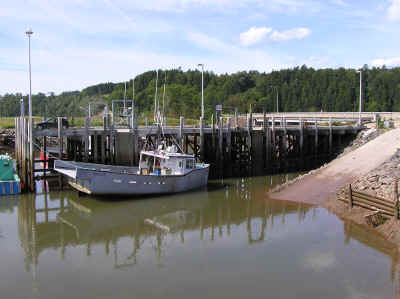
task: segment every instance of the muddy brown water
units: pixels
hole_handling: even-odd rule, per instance
[[[176,195],[118,200],[104,198],[78,197],[74,191],[0,198],[0,298],[257,298],[397,298],[398,278],[393,246],[376,234],[361,226],[342,221],[322,208],[288,201],[271,200],[267,191],[273,186],[295,176],[291,175],[265,176],[213,181],[204,189]]]

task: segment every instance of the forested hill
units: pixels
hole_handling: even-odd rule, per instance
[[[358,111],[359,91],[359,73],[352,69],[316,69],[304,67],[263,73],[254,71],[217,75],[211,72],[204,72],[204,87],[206,116],[210,115],[218,104],[238,108],[240,112],[247,112],[251,103],[264,104],[268,111],[276,111],[276,89],[279,94],[279,111]],[[111,99],[124,99],[124,83],[104,83],[88,87],[81,91],[65,92],[59,95],[47,95],[39,93],[32,96],[33,106],[33,115],[43,116],[46,107],[46,116],[85,116],[88,101],[105,101],[111,103]],[[158,91],[158,97],[162,103],[164,79],[166,73],[166,89],[165,93],[166,113],[169,117],[182,115],[189,118],[199,118],[201,109],[201,71],[183,71],[179,69],[165,71],[159,70]],[[400,111],[400,68],[371,68],[363,67],[363,111]],[[150,71],[135,77],[135,104],[139,115],[149,114],[153,111],[156,76],[156,71]],[[19,100],[22,94],[7,94],[0,97],[0,116],[14,116],[19,114]],[[127,98],[132,99],[132,79],[127,84]],[[27,97],[23,96],[26,104]]]

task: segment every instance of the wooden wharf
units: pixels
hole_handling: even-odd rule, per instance
[[[15,119],[16,134],[15,141],[15,151],[19,174],[26,190],[35,191],[35,180],[51,176],[52,160],[61,159],[115,165],[138,165],[140,150],[147,144],[156,144],[156,139],[162,135],[169,144],[177,143],[184,152],[194,154],[199,161],[210,163],[214,167],[223,171],[226,167],[235,168],[250,168],[255,165],[265,168],[287,165],[288,161],[295,159],[301,161],[308,157],[331,156],[337,148],[353,139],[361,127],[354,118],[335,118],[315,117],[309,118],[287,117],[283,114],[271,117],[248,114],[240,116],[221,116],[217,118],[212,117],[209,123],[200,118],[197,126],[191,126],[185,125],[184,117],[180,117],[179,126],[164,126],[161,130],[151,126],[116,127],[105,119],[103,127],[92,127],[88,118],[84,127],[62,128],[62,117],[58,117],[58,128],[42,129],[32,128],[33,145],[36,151],[49,152],[49,140],[55,141],[57,146],[42,159],[30,155],[28,138],[30,127],[28,119],[19,117]]]

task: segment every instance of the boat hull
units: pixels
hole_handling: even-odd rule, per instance
[[[121,167],[102,165],[103,169],[106,167],[112,171],[98,171],[102,167],[90,168],[88,163],[83,163],[79,166],[77,162],[70,163],[69,169],[64,165],[64,171],[60,171],[61,166],[64,161],[56,161],[55,170],[63,173],[68,176],[69,180],[71,186],[80,191],[88,194],[99,195],[137,195],[177,193],[199,188],[208,184],[209,165],[205,164],[203,168],[197,168],[184,175],[137,175],[137,167]],[[72,169],[74,164],[76,169]]]

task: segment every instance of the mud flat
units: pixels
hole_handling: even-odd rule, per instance
[[[397,151],[400,146],[400,129],[393,129],[385,133],[366,143],[352,151],[345,153],[326,165],[305,175],[293,182],[285,186],[276,189],[271,192],[270,197],[276,199],[289,200],[321,205],[328,200],[336,195],[339,190],[348,184],[368,174],[396,155]]]

